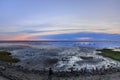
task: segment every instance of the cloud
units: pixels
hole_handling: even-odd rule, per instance
[[[86,32],[78,32],[76,33],[62,34],[46,35],[42,36],[36,35],[38,36],[32,36],[31,39],[35,39],[44,38],[54,40],[120,40],[120,35],[116,34],[112,34],[100,33]]]
[[[103,22],[105,21],[95,21],[91,19],[91,21],[89,18],[89,20],[73,16],[64,16],[62,17],[57,17],[51,18],[47,20],[45,20],[41,21],[38,17],[37,22],[36,19],[31,19],[27,21],[27,19],[16,24],[9,25],[4,27],[5,26],[0,26],[0,32],[1,30],[0,35],[1,33],[0,38],[3,39],[20,40],[28,40],[34,38],[38,36],[40,40],[41,39],[49,39],[47,38],[42,38],[46,36],[48,36],[52,37],[51,36],[61,35],[65,36],[61,38],[65,39],[65,37],[68,37],[63,35],[72,35],[73,33],[75,37],[76,36],[74,39],[76,40],[77,36],[79,35],[74,33],[76,33],[87,32],[85,33],[91,32],[89,33],[103,33],[103,35],[106,34],[116,34],[120,35],[119,23],[107,23],[107,21]],[[85,36],[84,33],[82,37],[88,37],[90,36]],[[96,34],[92,34],[94,35]],[[59,40],[59,37],[58,38]]]
[[[115,38],[116,40],[120,40],[119,38],[120,36],[119,31],[118,34],[111,34],[112,33],[108,31],[106,32],[102,32],[101,34],[101,30],[99,33],[99,29],[95,30],[94,29],[91,33],[91,30],[84,29],[84,31],[80,29],[62,29],[60,30],[52,30],[42,31],[28,30],[16,32],[9,32],[5,33],[1,32],[0,37],[1,40],[5,39],[8,40],[27,40],[32,39],[30,40],[35,39],[39,40],[42,39],[53,39],[51,40],[58,39],[62,39],[60,40],[65,39],[72,39],[76,40],[77,39],[81,40],[94,39],[100,39],[101,41],[102,37],[104,39],[108,39],[106,38],[110,39],[109,37],[111,36]],[[116,31],[114,32],[116,33]]]
[[[88,37],[79,37],[81,38],[77,38],[77,40],[92,40],[92,38]]]
[[[44,31],[55,30],[59,30],[57,31],[61,30],[66,29],[64,30],[71,29],[78,29],[82,32],[98,32],[107,33],[120,34],[120,27],[119,27],[120,25],[119,20],[111,22],[112,21],[101,19],[95,19],[89,18],[91,19],[86,18],[76,15],[76,16],[71,15],[65,16],[67,15],[63,16],[56,16],[52,18],[53,17],[46,18],[48,19],[44,19],[42,20],[39,16],[38,14],[35,18],[33,17],[32,19],[31,17],[26,19],[21,19],[21,21],[16,22],[16,23],[0,25],[0,31],[5,32],[17,32],[22,31],[26,32],[24,31],[28,32],[28,30],[35,31]]]

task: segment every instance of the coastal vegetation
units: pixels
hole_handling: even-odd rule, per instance
[[[9,62],[15,63],[19,61],[20,60],[11,56],[11,53],[3,51],[0,51],[0,61]]]
[[[111,49],[103,49],[99,50],[96,50],[102,52],[97,54],[101,55],[105,57],[108,57],[115,60],[120,61],[120,51],[114,51]]]

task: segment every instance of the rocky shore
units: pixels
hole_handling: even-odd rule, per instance
[[[107,57],[106,57],[96,54],[96,50],[95,48],[77,47],[61,47],[41,46],[37,47],[31,46],[32,47],[14,46],[13,45],[4,47],[2,46],[0,50],[10,52],[8,55],[8,53],[0,54],[4,56],[2,57],[1,55],[0,66],[0,80],[119,80],[120,78],[120,65],[119,61],[114,60]],[[17,61],[16,63],[16,59],[18,59]],[[50,70],[51,67],[51,72]],[[6,60],[7,58],[7,62]],[[15,58],[15,62],[14,60]]]
[[[37,70],[31,70],[24,68],[21,66],[16,66],[15,63],[1,62],[0,63],[0,80],[80,80],[78,79],[83,80],[119,80],[120,76],[120,68],[113,68],[111,67],[108,69],[94,70],[91,72],[85,69],[83,69],[80,71],[74,71],[72,68],[71,71],[65,72],[66,71],[62,72],[64,71],[60,72],[61,71],[57,72],[54,72],[54,70],[52,75],[49,75],[49,70],[45,70],[41,71]]]

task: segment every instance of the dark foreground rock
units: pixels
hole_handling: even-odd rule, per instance
[[[116,70],[111,71],[107,70],[106,72],[102,74],[98,72],[98,74],[96,71],[96,74],[88,74],[84,73],[82,74],[79,72],[72,71],[70,72],[53,72],[53,74],[51,75],[49,75],[49,71],[44,71],[32,70],[26,69],[20,66],[15,66],[15,63],[12,63],[0,62],[0,80],[119,80],[120,78],[120,72],[115,69]]]

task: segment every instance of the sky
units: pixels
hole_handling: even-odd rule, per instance
[[[120,40],[120,0],[0,0],[0,40]]]

